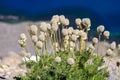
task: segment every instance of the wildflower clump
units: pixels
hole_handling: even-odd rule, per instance
[[[27,39],[25,34],[23,33],[20,34],[20,39],[18,40],[18,44],[19,43],[21,47],[25,47],[26,45],[26,41]]]
[[[29,70],[24,77],[20,75],[19,78],[22,80],[107,80],[105,79],[109,76],[109,72],[108,72],[106,67],[98,69],[101,65],[102,67],[104,63],[103,56],[100,55],[95,53],[96,46],[95,45],[99,43],[101,35],[104,30],[104,26],[102,26],[102,25],[97,28],[98,37],[99,38],[95,37],[92,39],[92,43],[89,45],[87,45],[88,37],[88,33],[91,27],[91,22],[89,18],[85,18],[81,19],[79,18],[75,19],[76,27],[78,29],[73,29],[73,27],[69,27],[69,23],[70,24],[68,17],[67,19],[64,15],[54,15],[50,21],[50,23],[46,22],[41,22],[40,26],[34,25],[30,26],[29,31],[30,36],[33,43],[35,54],[34,53],[35,56],[31,58],[30,56],[26,62],[25,60],[26,65],[29,64]],[[106,52],[109,54],[112,54],[111,51],[114,52],[115,45],[114,41]],[[26,43],[26,36],[22,34],[22,38],[20,35],[20,37],[19,44],[22,45],[21,47],[26,46],[22,44],[20,42],[20,41],[24,41],[22,42]],[[109,39],[109,33],[105,31],[104,34],[105,39]],[[25,50],[24,53],[22,56],[25,57],[27,57],[23,55],[26,55]],[[32,64],[31,62],[31,59],[34,60]]]

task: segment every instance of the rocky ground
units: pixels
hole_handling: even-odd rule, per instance
[[[0,80],[13,80],[12,78],[20,73],[24,73],[23,74],[26,72],[26,68],[24,66],[20,67],[19,65],[22,61],[22,57],[19,54],[19,52],[23,49],[18,45],[18,41],[20,33],[24,33],[28,35],[27,29],[26,25],[30,22],[25,22],[16,24],[12,24],[1,22],[0,23]],[[27,47],[29,52],[33,52],[33,50],[31,46],[32,46],[30,41],[29,41],[30,39],[28,39],[28,44],[27,42],[28,46]],[[29,38],[29,36],[27,37]]]
[[[13,80],[13,77],[18,76],[16,75],[23,74],[24,75],[25,74],[27,70],[25,66],[24,65],[22,66],[18,66],[22,63],[22,59],[21,56],[20,56],[14,52],[9,52],[8,54],[0,59],[0,80]]]

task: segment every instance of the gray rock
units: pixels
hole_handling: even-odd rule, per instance
[[[18,63],[19,65],[22,61],[21,55],[20,57],[17,53],[13,52],[9,52],[7,55],[2,58],[1,63],[5,65],[12,66],[18,66]]]

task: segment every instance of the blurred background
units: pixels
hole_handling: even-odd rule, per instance
[[[90,40],[93,36],[97,35],[96,32],[96,30],[97,26],[102,25],[104,25],[107,31],[108,30],[111,32],[110,41],[113,40],[117,41],[118,44],[120,41],[120,4],[120,0],[0,0],[0,54],[6,53],[11,50],[17,52],[19,51],[19,45],[17,45],[17,41],[20,33],[22,32],[26,32],[26,30],[22,27],[26,26],[23,24],[28,21],[36,22],[41,21],[47,21],[51,19],[52,15],[56,15],[56,14],[60,15],[64,15],[68,18],[70,19],[70,24],[71,26],[75,26],[74,22],[75,18],[85,18],[87,17],[91,19],[92,24],[90,34]]]

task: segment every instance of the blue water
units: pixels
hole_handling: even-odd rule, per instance
[[[18,18],[17,20],[5,19],[0,19],[0,21],[8,22],[11,23],[15,23],[23,21],[32,20],[30,21],[46,20],[50,20],[52,16],[52,15],[57,14],[64,14],[68,19],[69,17],[71,23],[70,24],[71,26],[75,26],[74,21],[74,19],[79,17],[81,18],[88,17],[90,18],[92,23],[91,32],[92,34],[96,34],[96,32],[95,30],[97,26],[102,24],[103,25],[107,28],[105,29],[108,30],[111,32],[111,36],[112,40],[117,40],[115,41],[120,42],[120,7],[120,0],[85,0],[50,0],[0,0],[0,15],[8,16],[10,15],[17,16]]]

